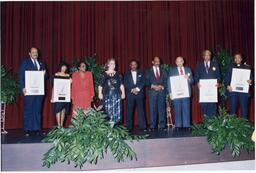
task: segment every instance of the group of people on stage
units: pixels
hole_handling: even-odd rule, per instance
[[[139,128],[143,130],[147,130],[144,105],[145,99],[144,92],[146,87],[148,87],[148,92],[150,116],[150,122],[149,131],[153,131],[157,128],[160,130],[164,130],[166,126],[166,99],[167,93],[172,99],[172,94],[170,77],[175,76],[183,75],[187,82],[189,90],[189,97],[183,98],[173,99],[173,103],[175,112],[175,127],[189,129],[191,122],[191,88],[194,83],[200,88],[201,86],[199,82],[202,79],[217,79],[216,87],[220,86],[220,80],[221,76],[220,71],[219,64],[211,59],[211,53],[208,49],[202,52],[203,60],[197,64],[194,75],[189,67],[184,66],[184,57],[178,56],[175,61],[176,66],[167,71],[160,66],[161,62],[159,57],[152,58],[152,66],[144,71],[140,69],[137,60],[131,60],[129,65],[130,69],[123,75],[116,70],[116,61],[112,58],[108,59],[105,67],[105,71],[102,75],[98,89],[98,97],[101,101],[105,112],[108,116],[110,122],[117,123],[121,123],[123,118],[122,113],[122,100],[126,98],[126,126],[130,131],[133,127],[133,118],[135,104],[137,108],[139,117]],[[30,70],[41,70],[46,71],[45,63],[38,59],[38,48],[32,47],[29,52],[30,57],[23,60],[20,66],[19,73],[19,78],[24,96],[24,128],[27,136],[32,131],[37,131],[41,130],[41,116],[43,96],[27,96],[25,86],[25,71]],[[85,109],[91,107],[91,103],[95,94],[94,89],[93,76],[91,72],[86,71],[86,62],[79,62],[77,72],[72,73],[72,77],[68,72],[68,65],[64,63],[59,64],[59,72],[54,74],[53,78],[67,79],[71,79],[71,95],[73,107],[75,109],[80,107]],[[248,117],[248,104],[250,93],[246,93],[234,92],[231,86],[232,68],[250,69],[250,67],[242,63],[243,59],[242,54],[238,53],[234,55],[234,62],[228,68],[225,74],[225,85],[227,89],[227,94],[229,99],[230,113],[235,115],[237,108],[237,102],[239,101],[241,109],[241,115],[244,119]],[[65,115],[69,113],[70,106],[71,102],[53,102],[52,98],[53,106],[53,110],[56,115],[58,126],[63,126]],[[208,116],[213,116],[217,114],[217,103],[204,102],[206,103],[201,103],[202,113]],[[250,86],[252,83],[252,72],[250,78],[247,82]],[[47,72],[45,72],[45,81],[48,77]]]

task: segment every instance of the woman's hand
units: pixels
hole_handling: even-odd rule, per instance
[[[100,94],[99,92],[98,97],[101,101],[103,98],[103,94],[101,93]]]
[[[122,100],[123,99],[125,99],[125,94],[123,92],[121,95]]]

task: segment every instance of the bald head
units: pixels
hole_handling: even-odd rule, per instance
[[[183,67],[184,63],[184,58],[180,56],[179,55],[176,59],[176,61],[175,61],[177,66],[179,67]]]

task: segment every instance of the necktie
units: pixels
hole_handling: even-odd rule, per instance
[[[184,73],[182,67],[180,67],[180,75],[184,75]]]
[[[38,70],[37,65],[34,59],[32,59],[32,61],[34,65],[36,68],[36,70],[37,68]]]
[[[206,73],[208,74],[209,66],[208,67],[208,62],[205,62]]]
[[[159,80],[160,79],[160,75],[158,67],[156,67],[156,79]]]

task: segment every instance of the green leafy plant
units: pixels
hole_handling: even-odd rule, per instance
[[[171,65],[167,64],[161,64],[161,68],[162,68],[168,73],[171,68]]]
[[[14,77],[14,76],[10,74],[10,72],[6,70],[4,66],[2,64],[1,69],[1,102],[3,102],[7,104],[13,103],[14,102],[16,97],[19,93],[19,85],[17,81]]]
[[[91,56],[85,57],[78,59],[74,60],[72,64],[73,64],[70,71],[73,72],[78,71],[77,66],[77,65],[79,61],[83,61],[85,62],[87,66],[87,70],[92,72],[94,80],[94,86],[96,95],[97,97],[98,88],[100,81],[102,73],[103,75],[104,70],[104,66],[97,64],[96,59],[96,55]]]
[[[192,127],[192,134],[195,136],[207,136],[208,143],[212,146],[212,152],[218,154],[228,145],[231,151],[233,157],[241,155],[240,154],[241,149],[245,149],[249,152],[250,150],[254,150],[254,144],[251,140],[251,136],[253,132],[253,126],[249,124],[248,120],[241,118],[238,117],[234,115],[229,115],[224,108],[219,107],[219,116],[213,117],[204,117],[204,120],[202,124],[194,124]]]
[[[58,161],[64,162],[67,161],[69,165],[71,160],[75,163],[75,167],[79,166],[81,168],[85,162],[86,163],[97,164],[98,159],[103,159],[105,154],[110,151],[118,162],[123,161],[127,156],[130,160],[137,159],[136,153],[132,149],[127,143],[126,140],[130,141],[144,139],[146,136],[135,136],[130,135],[128,131],[124,126],[120,125],[115,125],[106,120],[106,116],[100,108],[94,109],[90,108],[85,110],[81,109],[76,109],[76,114],[72,120],[71,125],[67,128],[60,128],[56,127],[50,131],[46,137],[43,141],[46,142],[53,142],[51,147],[48,152],[44,154],[43,162],[43,166],[49,167],[53,164]]]
[[[168,76],[168,74],[169,72],[172,67],[170,66],[172,65],[166,64],[161,64],[161,68],[163,68],[166,72]],[[171,100],[169,95],[167,92],[166,97],[166,101],[170,102],[171,105]]]
[[[222,107],[224,106],[226,98],[226,88],[224,84],[224,80],[225,74],[227,68],[233,61],[232,55],[230,53],[227,49],[223,48],[218,48],[217,51],[213,52],[213,60],[217,61],[220,67],[221,76],[221,80],[219,90],[218,89],[221,100],[221,103]]]

